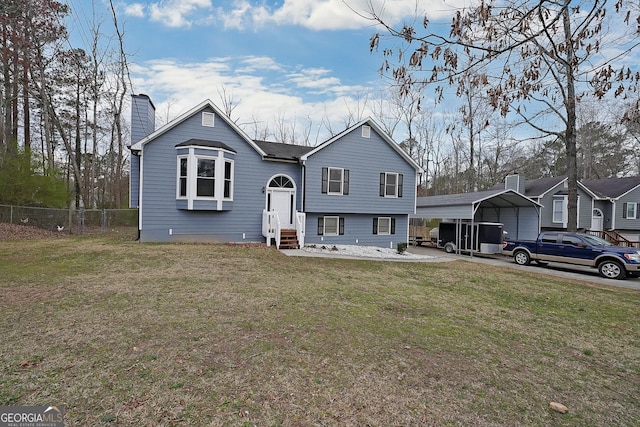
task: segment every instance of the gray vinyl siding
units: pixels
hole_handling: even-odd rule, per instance
[[[553,222],[553,200],[562,197],[566,196],[566,190],[562,182],[544,195],[539,202],[543,207],[541,210],[541,229],[559,229],[563,228],[563,223],[559,223]],[[578,208],[578,222],[577,226],[579,229],[583,228],[587,229],[591,227],[592,217],[592,197],[582,189],[578,188],[579,205]]]
[[[300,166],[296,164],[263,161],[258,153],[224,121],[219,117],[215,117],[215,127],[202,127],[200,111],[144,146],[143,151],[143,178],[144,192],[142,202],[142,222],[141,241],[189,241],[210,240],[222,242],[265,242],[262,233],[262,212],[265,207],[266,196],[263,190],[271,177],[277,174],[286,174],[294,180],[298,192],[297,201],[299,210],[301,177]],[[181,201],[176,201],[177,169],[177,151],[175,145],[194,138],[222,142],[235,151],[235,155],[224,155],[234,161],[233,202],[223,202],[223,211],[182,210],[177,207],[184,206]]]
[[[359,214],[348,214],[336,212],[328,212],[323,214],[311,213],[307,213],[307,227],[306,232],[305,245],[351,245],[374,246],[396,249],[398,243],[408,242],[408,215],[381,215]],[[344,235],[330,236],[318,235],[318,218],[325,216],[338,216],[344,218]],[[379,235],[373,234],[373,218],[383,216],[395,218],[395,234],[387,235]]]
[[[131,143],[134,144],[155,131],[155,109],[148,98],[146,96],[134,95],[132,96],[131,127]]]
[[[636,217],[640,216],[640,187],[632,190],[628,193],[620,197],[615,203],[615,228],[618,230],[623,232],[628,231],[635,231],[640,230],[640,218],[633,219],[623,218],[624,203],[630,202],[634,202],[638,204],[636,208],[638,211]]]
[[[361,127],[357,127],[338,140],[309,156],[306,165],[305,211],[313,213],[325,212],[342,213],[359,213],[402,214],[406,215],[415,212],[416,170],[408,163],[372,128],[370,138],[362,138]],[[322,193],[322,170],[326,167],[349,169],[349,195],[330,195]],[[403,174],[403,198],[388,198],[379,196],[380,174],[384,172],[389,172]]]
[[[590,229],[592,224],[593,210],[593,200],[591,196],[584,191],[578,187],[579,204],[578,215],[578,229]]]

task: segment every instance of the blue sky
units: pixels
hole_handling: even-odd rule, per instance
[[[350,113],[363,117],[372,115],[368,108],[389,83],[377,72],[382,62],[382,53],[369,53],[369,38],[378,29],[355,12],[367,13],[371,5],[391,23],[395,25],[424,14],[427,9],[431,18],[448,19],[453,7],[461,5],[465,0],[281,0],[164,0],[158,1],[114,0],[119,22],[124,26],[126,51],[132,55],[129,60],[134,93],[147,93],[156,105],[160,124],[209,98],[220,107],[223,89],[238,105],[232,116],[240,124],[259,121],[261,126],[273,129],[283,121],[299,130],[312,123],[311,143],[327,136],[327,122],[336,130],[342,130]],[[113,33],[108,0],[66,0],[72,10],[68,23],[72,44],[76,47],[86,47],[93,7],[97,16],[104,20],[103,33]],[[247,125],[245,129],[251,137],[254,129]]]

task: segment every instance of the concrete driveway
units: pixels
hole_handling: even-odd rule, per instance
[[[416,254],[435,256],[442,258],[448,258],[454,260],[462,260],[487,264],[494,265],[505,268],[536,273],[537,272],[550,275],[607,286],[612,286],[640,290],[640,278],[628,278],[624,280],[616,280],[603,278],[598,273],[597,269],[587,267],[556,263],[550,263],[543,267],[539,266],[534,263],[529,266],[522,266],[515,264],[512,258],[500,255],[480,255],[474,254],[474,256],[465,255],[447,254],[444,250],[426,246],[410,246],[406,251]]]

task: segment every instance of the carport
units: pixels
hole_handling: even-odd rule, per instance
[[[452,221],[459,225],[463,222],[470,222],[473,229],[473,223],[489,222],[502,223],[510,239],[525,240],[535,240],[539,234],[540,226],[540,209],[542,205],[516,191],[508,189],[435,196],[421,197],[417,198],[416,211],[410,218],[425,218]]]

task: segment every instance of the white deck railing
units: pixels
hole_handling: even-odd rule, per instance
[[[271,239],[275,237],[276,243],[276,247],[279,248],[280,244],[281,231],[281,227],[279,217],[277,212],[273,211],[269,211],[263,210],[262,233],[266,240],[267,246],[271,246]]]
[[[298,242],[300,248],[304,247],[304,243],[306,231],[305,229],[306,225],[306,214],[302,212],[297,212],[296,210],[295,214],[296,224],[296,231]]]
[[[266,240],[267,246],[271,246],[271,239],[275,239],[276,247],[280,248],[281,231],[282,227],[280,221],[278,213],[274,211],[269,211],[263,210],[262,229],[262,233]],[[295,211],[295,228],[299,246],[303,248],[304,244],[306,231],[306,213]]]

